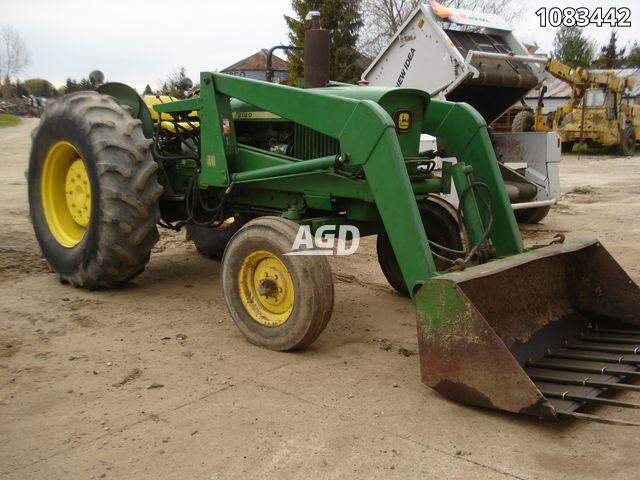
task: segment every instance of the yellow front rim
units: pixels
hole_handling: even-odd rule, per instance
[[[240,296],[245,309],[255,321],[266,326],[279,326],[286,322],[293,310],[295,290],[291,276],[283,262],[276,256],[265,250],[258,250],[252,252],[245,257],[240,268],[238,277]]]
[[[68,248],[72,248],[82,241],[88,227],[91,214],[91,188],[87,169],[76,148],[70,143],[66,141],[58,141],[50,148],[45,157],[42,174],[41,185],[41,195],[45,219],[53,236],[60,245]]]

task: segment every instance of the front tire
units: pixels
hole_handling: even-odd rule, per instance
[[[224,251],[228,243],[233,236],[249,219],[246,215],[241,214],[233,217],[233,221],[227,220],[219,226],[215,228],[192,224],[186,224],[186,239],[193,242],[198,252],[205,257],[218,260],[222,259]]]
[[[427,238],[432,241],[453,250],[463,251],[463,247],[459,227],[457,221],[444,207],[432,202],[425,201],[418,204],[418,207]],[[383,231],[378,236],[376,245],[379,264],[387,281],[397,292],[404,296],[409,297],[410,295],[389,239],[387,234]],[[463,257],[462,253],[456,254],[440,250],[436,247],[431,246],[432,250],[442,256],[452,260]],[[442,271],[451,265],[449,261],[433,256],[437,271]]]
[[[30,214],[36,236],[44,256],[61,281],[84,288],[113,287],[130,279],[142,272],[149,259],[151,249],[158,239],[156,224],[160,218],[158,200],[163,191],[156,178],[157,165],[150,154],[151,141],[144,137],[141,122],[132,118],[128,112],[111,97],[90,91],[84,91],[65,96],[47,109],[34,135],[28,174]]]
[[[538,223],[544,219],[548,214],[550,210],[551,206],[545,206],[543,207],[539,207],[516,210],[514,212],[516,219],[518,223],[529,224],[534,224]]]
[[[533,112],[528,110],[524,110],[516,114],[512,123],[512,132],[528,132],[533,131],[535,120]]]
[[[567,141],[561,143],[561,152],[564,153],[571,153],[573,150],[575,143],[574,141]]]
[[[333,309],[334,293],[332,277],[328,261],[324,256],[284,255],[290,251],[297,234],[298,224],[279,217],[264,216],[250,221],[233,236],[226,249],[222,260],[221,277],[225,301],[234,322],[243,335],[252,343],[273,350],[282,351],[305,348],[315,341],[327,325]]]
[[[620,136],[620,142],[618,146],[618,153],[622,156],[630,156],[634,155],[636,146],[636,140],[635,131],[632,126],[627,126],[621,131]]]

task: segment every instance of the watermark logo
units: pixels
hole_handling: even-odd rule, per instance
[[[335,247],[335,253],[340,256],[351,255],[356,252],[359,246],[360,234],[358,228],[352,225],[323,225],[316,230],[315,235],[311,234],[311,228],[307,225],[301,225],[298,231],[290,252],[284,255],[333,255]],[[347,245],[348,240],[352,243]]]

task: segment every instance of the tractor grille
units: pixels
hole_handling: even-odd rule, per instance
[[[338,140],[298,124],[296,124],[294,130],[294,157],[300,159],[305,160],[339,154],[339,144]]]

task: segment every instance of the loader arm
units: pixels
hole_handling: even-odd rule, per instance
[[[232,97],[339,140],[341,157],[348,160],[348,165],[360,165],[365,173],[368,186],[410,292],[436,273],[433,256],[421,222],[411,182],[409,178],[393,120],[380,105],[366,97],[367,90],[356,89],[351,95],[356,98],[326,90],[304,90],[213,73],[202,73],[200,99],[155,106],[158,111],[172,111],[198,107],[203,137],[215,140],[203,144],[201,154],[202,171],[199,180],[202,186],[227,187],[233,180],[271,180],[295,172],[312,171],[332,165],[331,158],[315,159],[302,162],[280,160],[273,166],[243,173],[242,168],[256,152],[237,147],[228,102]],[[424,118],[414,120],[422,123],[422,131],[434,135],[448,145],[450,155],[457,157],[460,168],[466,165],[471,178],[487,185],[491,193],[493,224],[490,235],[497,256],[502,257],[523,252],[523,246],[513,212],[510,206],[483,118],[471,106],[444,101],[430,101],[426,93],[413,91],[417,100],[424,103]],[[465,211],[465,223],[474,243],[483,234],[481,218],[486,214],[483,205],[479,205],[480,211],[476,208]],[[470,182],[464,179],[455,184],[462,191]],[[470,203],[475,203],[475,192],[470,197]],[[385,95],[394,94],[390,89]]]
[[[436,137],[445,144],[449,156],[455,156],[460,163],[472,166],[475,180],[485,183],[491,191],[492,200],[493,225],[490,236],[498,257],[517,254],[523,252],[523,244],[514,214],[507,195],[484,120],[477,111],[465,104],[433,100],[425,113],[424,124],[424,132]],[[478,205],[484,216],[483,206]]]
[[[154,106],[155,110],[166,112],[184,111],[198,107],[203,138],[212,139],[203,143],[201,151],[202,170],[199,178],[200,186],[226,187],[236,178],[246,178],[240,167],[255,153],[237,148],[228,98],[232,97],[339,140],[341,157],[350,165],[362,165],[370,192],[392,245],[405,280],[411,292],[429,277],[436,274],[436,268],[423,226],[393,121],[385,110],[372,100],[350,98],[321,91],[305,90],[245,79],[227,75],[204,72],[201,77],[200,101],[184,101]],[[306,169],[312,173],[320,165],[327,167],[332,159],[283,162],[281,157],[274,166],[251,172],[251,179],[271,180],[291,173],[293,167],[298,174]],[[430,97],[421,91],[417,100],[427,105]],[[229,126],[225,132],[225,120]]]

